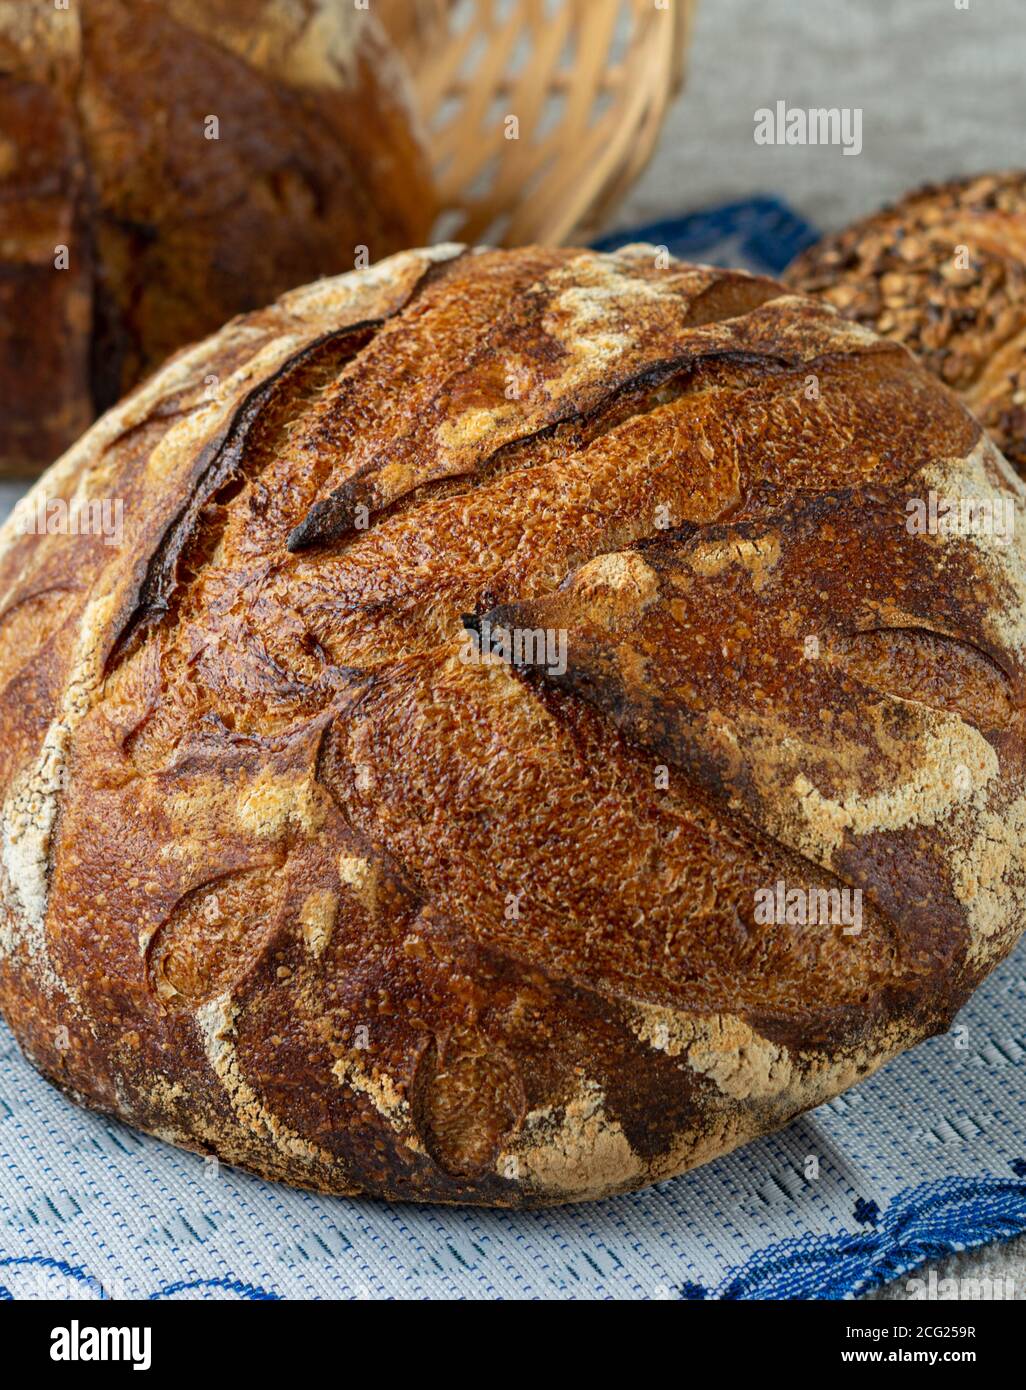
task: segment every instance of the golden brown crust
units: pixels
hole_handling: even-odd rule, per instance
[[[667,1177],[788,1121],[940,1028],[1021,931],[1024,906],[1024,490],[974,420],[903,351],[767,280],[670,262],[641,246],[610,256],[567,250],[412,253],[291,295],[183,354],[93,428],[38,486],[37,495],[124,498],[125,541],[0,533],[1,1006],[29,1057],[72,1096],[159,1135],[292,1183],[399,1198],[517,1205],[603,1196]],[[1007,502],[1021,525],[1007,547],[985,536],[909,535],[904,502],[934,487]],[[777,884],[865,891],[862,931],[759,921],[754,892]],[[565,672],[475,656],[471,633],[500,620],[568,635]]]
[[[956,389],[1018,471],[1026,477],[1026,174],[1010,172],[984,175],[920,189],[894,205],[814,245],[789,268],[784,280],[798,291],[822,296],[842,313],[907,346],[945,383]]]
[[[402,94],[404,79],[373,15],[350,6],[294,0],[239,0],[213,6],[193,0],[90,0],[68,8],[0,2],[0,344],[0,472],[38,472],[64,450],[98,414],[179,347],[217,329],[233,315],[261,307],[292,286],[351,268],[362,245],[373,260],[426,239],[433,216],[427,168]],[[68,247],[67,269],[55,269],[56,247]],[[211,116],[218,120],[218,139],[207,138]]]

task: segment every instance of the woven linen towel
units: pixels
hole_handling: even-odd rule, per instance
[[[951,1032],[896,1060],[862,1085],[793,1123],[788,1129],[657,1188],[606,1202],[530,1212],[399,1206],[330,1198],[274,1186],[169,1147],[74,1107],[37,1077],[0,1025],[0,1298],[553,1298],[836,1298],[853,1295],[938,1256],[1026,1231],[1026,940],[965,1008]],[[604,246],[649,239],[685,257],[776,273],[813,237],[810,229],[774,198],[762,198],[608,239]]]

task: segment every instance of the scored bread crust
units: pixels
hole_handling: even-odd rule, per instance
[[[826,237],[801,255],[784,274],[785,282],[799,292],[820,295],[845,315],[910,348],[942,380],[960,394],[1022,477],[1026,475],[1026,173],[1018,171],[983,175],[925,187],[839,233]]]
[[[427,238],[434,215],[427,156],[420,143],[402,68],[376,16],[330,0],[86,0],[69,7],[0,0],[0,399],[0,473],[38,473],[74,441],[91,421],[177,348],[215,330],[236,313],[261,307],[286,289],[357,265],[361,246],[372,261]]]
[[[48,473],[0,534],[0,1006],[29,1059],[71,1097],[165,1139],[275,1178],[331,1192],[514,1206],[601,1197],[668,1177],[785,1123],[939,1030],[1019,935],[1026,905],[1024,488],[963,406],[899,347],[766,279],[663,260],[658,250],[469,252],[443,245],[296,291],[181,354],[104,418]],[[905,502],[933,491],[966,493],[1015,509],[1015,538],[909,532]],[[755,892],[777,886],[863,891],[862,931],[759,920]],[[122,499],[124,538],[22,534],[45,500]],[[473,646],[487,622],[566,637],[565,660],[516,667]]]

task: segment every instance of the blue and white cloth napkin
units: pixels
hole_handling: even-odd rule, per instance
[[[1026,1232],[1026,940],[965,1008],[951,1032],[892,1062],[872,1079],[774,1135],[658,1188],[605,1202],[531,1212],[396,1206],[318,1196],[273,1185],[197,1158],[72,1106],[34,1074],[0,1024],[0,1298],[394,1298],[645,1299],[839,1298],[856,1294],[940,1255]],[[649,239],[684,257],[776,273],[813,237],[812,230],[779,202],[765,197],[608,239],[603,246]]]

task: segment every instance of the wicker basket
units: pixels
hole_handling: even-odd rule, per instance
[[[639,175],[653,152],[668,105],[680,86],[695,0],[384,0],[380,10],[412,69],[420,113],[429,135],[441,213],[436,229],[437,237],[495,244],[555,243],[589,238]]]

